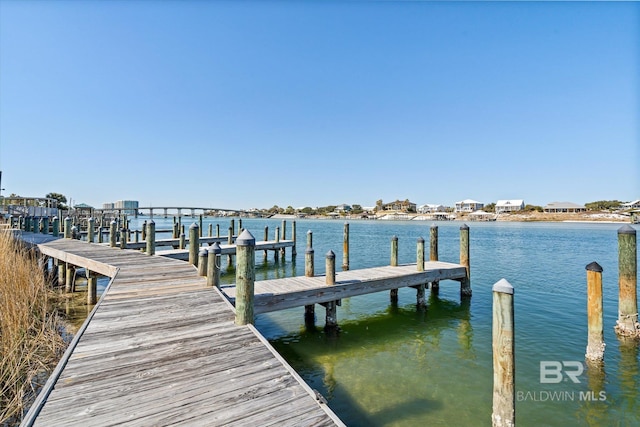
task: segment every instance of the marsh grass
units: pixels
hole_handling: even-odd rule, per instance
[[[0,351],[1,355],[0,368],[0,426],[17,424],[56,364],[64,351],[66,344],[61,335],[62,322],[52,305],[56,294],[46,282],[43,273],[33,253],[25,247],[8,231],[0,230]]]

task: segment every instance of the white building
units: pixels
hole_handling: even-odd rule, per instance
[[[525,205],[524,200],[520,199],[515,199],[511,200],[498,200],[495,206],[495,213],[512,212],[519,211],[524,209]]]
[[[630,209],[640,209],[640,199],[638,200],[632,201],[627,203],[623,203],[621,206],[621,208],[625,210]]]
[[[426,204],[422,205],[417,208],[417,212],[422,214],[429,213],[440,212],[444,212],[446,211],[446,207],[442,205],[436,204]]]
[[[470,199],[466,199],[455,204],[455,212],[459,213],[464,212],[473,212],[477,210],[480,210],[484,208],[484,204],[480,202]]]

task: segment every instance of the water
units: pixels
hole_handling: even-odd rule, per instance
[[[516,413],[518,426],[640,426],[640,360],[637,342],[625,343],[618,340],[613,329],[617,316],[617,229],[623,224],[565,223],[493,223],[470,223],[471,278],[473,295],[470,301],[461,303],[458,282],[442,281],[439,296],[430,296],[426,312],[417,309],[415,289],[400,289],[398,305],[391,304],[387,292],[345,299],[338,309],[339,336],[324,334],[324,308],[316,306],[316,329],[305,328],[302,308],[257,316],[256,326],[310,385],[324,395],[335,412],[348,426],[490,425],[492,406],[492,355],[491,351],[492,285],[504,277],[515,287]],[[406,221],[350,221],[350,268],[355,269],[389,264],[391,236],[399,236],[399,263],[415,262],[416,240],[422,235],[428,248],[430,222]],[[604,369],[586,369],[576,383],[566,379],[558,384],[540,384],[540,361],[583,361],[587,342],[586,293],[586,265],[594,261],[603,266],[605,354]],[[257,253],[257,280],[304,274],[304,250],[307,229],[313,231],[316,275],[324,273],[324,256],[331,248],[336,254],[336,264],[341,266],[343,220],[297,220],[298,257],[294,263],[288,251],[285,261],[274,262],[271,253],[266,261]],[[439,260],[459,261],[459,222],[439,222]],[[268,225],[270,239],[281,220],[243,219],[243,225],[260,241]],[[203,228],[206,236],[209,222],[219,223],[225,235],[230,220],[206,217]],[[155,217],[156,228],[170,228],[173,220]],[[234,282],[234,270],[229,267],[223,276],[224,283]],[[291,221],[287,221],[287,239],[291,232]],[[182,219],[187,227],[194,221]],[[145,219],[133,220],[134,226]]]

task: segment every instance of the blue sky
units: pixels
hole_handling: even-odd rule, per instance
[[[54,191],[96,207],[121,199],[138,200],[142,206],[181,205],[227,208],[327,206],[343,203],[371,206],[379,199],[451,205],[467,197],[487,203],[515,197],[540,206],[553,201],[633,200],[640,198],[640,3],[612,2],[224,1],[0,1],[0,165],[3,193],[38,197]]]

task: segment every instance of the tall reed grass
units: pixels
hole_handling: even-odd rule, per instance
[[[66,344],[61,336],[62,322],[53,309],[53,297],[55,293],[48,285],[33,253],[23,246],[9,231],[0,230],[0,351],[1,355],[0,368],[0,426],[18,424],[27,407],[35,398],[38,389],[47,378],[61,356]]]

